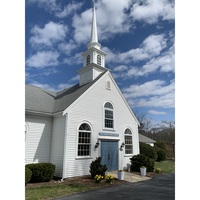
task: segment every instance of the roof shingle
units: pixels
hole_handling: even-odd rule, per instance
[[[98,80],[108,71],[105,71],[94,80],[88,83],[81,86],[78,84],[59,92],[54,92],[45,90],[36,86],[26,85],[25,92],[25,107],[26,111],[31,111],[36,112],[47,113],[52,114],[61,111],[63,111],[68,107],[77,99],[88,89]]]

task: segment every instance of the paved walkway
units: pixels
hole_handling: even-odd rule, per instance
[[[143,181],[151,179],[150,177],[143,176],[134,174],[129,172],[124,172],[124,180],[128,182],[136,182]],[[110,173],[113,177],[117,178],[118,177],[117,172],[118,171],[111,171],[113,172],[108,172],[109,175]]]
[[[115,185],[101,189],[89,191],[69,196],[58,198],[55,200],[112,200],[125,200],[123,199],[130,200],[175,200],[175,173],[168,173],[170,174],[166,174],[158,175],[149,180],[136,182],[126,183],[118,185]]]

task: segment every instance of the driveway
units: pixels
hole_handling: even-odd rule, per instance
[[[158,175],[153,178],[152,179],[134,183],[126,183],[119,185],[109,187],[97,190],[90,191],[74,195],[58,198],[55,200],[132,200],[130,199],[137,200],[174,200],[175,198],[175,173],[170,173],[168,174]]]

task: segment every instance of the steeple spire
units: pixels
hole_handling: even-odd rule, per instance
[[[90,43],[88,45],[88,49],[92,47],[94,47],[98,49],[100,49],[101,46],[98,42],[97,26],[96,23],[96,15],[95,8],[94,6],[93,11],[92,23],[91,32],[91,36]]]
[[[100,49],[101,45],[98,42],[97,28],[96,19],[95,6],[93,9],[92,23],[91,28],[91,37],[90,41],[88,45],[88,49],[84,52],[82,53],[83,59],[83,68],[81,68],[78,72],[80,76],[80,86],[92,81],[98,77],[99,75],[107,70],[105,67],[105,59],[106,53]]]
[[[96,15],[95,8],[94,6],[93,11],[92,23],[91,36],[91,41],[89,42],[94,42],[98,43],[98,37],[97,30],[96,19]]]

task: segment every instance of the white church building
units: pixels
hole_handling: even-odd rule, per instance
[[[91,39],[88,45],[88,49],[82,53],[83,59],[83,67],[78,71],[80,78],[79,83],[71,87],[59,92],[48,91],[38,87],[26,85],[25,98],[26,101],[25,106],[25,132],[26,136],[25,155],[25,160],[26,164],[33,163],[50,162],[56,165],[56,169],[55,176],[65,178],[77,176],[88,175],[91,162],[101,155],[102,160],[102,164],[106,164],[109,171],[121,169],[127,169],[130,163],[130,158],[134,155],[139,154],[139,138],[138,129],[139,123],[130,107],[109,71],[105,66],[105,59],[106,53],[101,50],[101,46],[98,42],[95,8],[93,12],[91,34]]]

